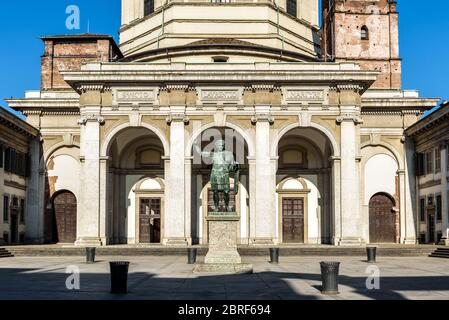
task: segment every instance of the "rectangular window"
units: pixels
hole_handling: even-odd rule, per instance
[[[4,164],[4,150],[3,145],[0,144],[0,168],[3,168]]]
[[[426,153],[426,174],[429,174],[433,173],[433,152],[431,151]]]
[[[3,199],[3,220],[4,222],[8,222],[9,220],[9,198],[8,196],[4,196]]]
[[[22,199],[20,201],[20,223],[23,224],[25,223],[25,201],[26,200]]]
[[[442,219],[442,199],[441,195],[437,195],[436,198],[436,217],[438,221],[441,221]]]
[[[417,153],[416,155],[416,159],[415,168],[416,176],[421,176],[425,175],[425,154],[421,153]]]
[[[6,148],[5,150],[4,159],[4,168],[6,172],[11,172],[11,150],[10,148]]]
[[[147,16],[153,13],[154,11],[154,0],[144,0],[144,16]]]
[[[420,220],[421,222],[425,222],[425,206],[426,206],[425,202],[425,198],[421,198],[423,199],[420,199],[420,208],[419,206],[420,214]]]
[[[446,147],[446,161],[447,167],[449,170],[449,144],[447,144]]]
[[[292,16],[297,17],[297,0],[287,0],[287,13]]]
[[[435,151],[435,171],[437,172],[441,172],[441,149],[439,148],[438,147]]]

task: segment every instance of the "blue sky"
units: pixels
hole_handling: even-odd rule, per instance
[[[40,57],[43,52],[43,45],[39,37],[43,35],[77,33],[66,29],[65,23],[67,16],[65,12],[68,5],[77,4],[81,12],[81,29],[77,32],[86,32],[89,23],[90,32],[112,34],[118,42],[118,29],[120,25],[120,0],[49,0],[31,1],[1,1],[0,8],[0,38],[2,42],[0,53],[0,105],[7,106],[2,98],[15,97],[23,97],[26,90],[40,89]],[[400,42],[401,56],[403,60],[403,89],[419,89],[423,97],[439,97],[449,100],[449,65],[447,56],[449,51],[449,19],[446,14],[449,10],[449,0],[430,0],[425,2],[416,0],[399,0],[400,24]]]

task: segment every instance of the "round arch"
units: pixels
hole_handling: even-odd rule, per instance
[[[166,138],[162,132],[157,128],[149,124],[142,122],[140,126],[132,126],[129,122],[120,125],[116,127],[111,131],[107,135],[104,141],[101,146],[100,151],[101,157],[105,157],[109,154],[111,143],[117,135],[122,131],[128,128],[137,128],[141,127],[149,130],[155,134],[160,140],[163,146],[164,150],[165,156],[169,156],[170,152],[169,144]]]
[[[279,132],[275,138],[273,145],[272,143],[271,156],[276,158],[279,144],[281,140],[287,133],[296,128],[312,128],[316,129],[325,135],[331,143],[333,155],[338,157],[340,153],[339,150],[337,141],[333,135],[328,129],[321,125],[314,122],[311,122],[309,126],[303,126],[299,123],[294,123],[289,125],[285,127],[281,130]]]
[[[75,142],[71,145],[68,145],[64,142],[60,142],[50,147],[42,156],[40,160],[40,166],[44,165],[46,166],[48,161],[50,157],[60,149],[65,148],[76,148],[80,149],[80,144]],[[75,159],[78,161],[79,161],[79,159]]]
[[[368,142],[366,142],[362,144],[361,143],[360,150],[362,150],[369,147],[380,147],[384,148],[390,152],[391,154],[387,153],[385,154],[391,155],[389,156],[393,155],[395,161],[396,161],[399,170],[403,170],[405,166],[403,156],[402,158],[396,148],[390,144],[385,142],[374,143]],[[370,155],[369,155],[365,162],[366,162],[371,158],[380,153],[374,153]]]
[[[222,126],[217,125],[215,122],[213,122],[203,126],[194,132],[191,136],[186,146],[185,153],[187,156],[192,154],[193,145],[195,141],[201,134],[203,132],[209,129],[216,127],[223,128],[221,127],[227,127],[234,130],[240,134],[245,140],[248,147],[248,157],[255,157],[255,149],[254,142],[251,136],[240,127],[232,123],[227,122]]]

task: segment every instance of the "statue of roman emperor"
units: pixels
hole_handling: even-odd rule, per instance
[[[213,212],[218,212],[220,205],[220,194],[223,192],[226,212],[231,212],[231,208],[229,207],[231,190],[230,185],[230,173],[234,173],[234,188],[235,194],[238,194],[239,188],[240,165],[235,160],[233,153],[225,150],[225,142],[222,140],[218,140],[215,144],[214,152],[202,152],[199,146],[195,145],[195,151],[203,156],[201,157],[212,158],[211,186],[213,194],[214,202]]]

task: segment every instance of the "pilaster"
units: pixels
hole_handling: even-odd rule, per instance
[[[340,93],[340,115],[337,119],[337,123],[340,125],[341,139],[341,148],[340,152],[341,158],[341,174],[340,178],[341,200],[341,236],[339,240],[339,245],[360,245],[364,243],[363,232],[363,227],[360,210],[359,187],[359,137],[356,126],[362,122],[360,115],[360,86],[345,85],[336,87]]]
[[[185,226],[190,223],[186,215],[186,167],[184,149],[185,151],[185,125],[189,121],[185,113],[186,109],[185,105],[170,106],[170,115],[167,119],[167,124],[170,125],[170,158],[166,163],[166,192],[165,203],[166,207],[165,218],[165,233],[163,236],[163,243],[167,245],[188,245],[188,237],[191,236],[185,233],[190,229]]]
[[[104,119],[100,116],[101,106],[90,106],[83,109],[81,118],[78,123],[81,127],[81,138],[80,149],[81,171],[80,176],[81,182],[80,197],[78,205],[77,224],[77,240],[75,244],[79,246],[99,246],[104,245],[101,235],[100,194],[101,190],[100,185],[100,126],[104,123]]]
[[[449,205],[448,200],[449,202],[448,195],[448,178],[447,174],[448,170],[447,155],[447,150],[449,146],[447,142],[441,145],[441,174],[442,206],[441,211],[442,209],[442,237],[439,244],[442,245],[449,246]]]
[[[270,114],[270,106],[255,106],[256,112],[252,120],[253,123],[256,127],[256,143],[255,176],[255,234],[253,240],[254,244],[270,244],[277,243],[276,234],[276,210],[275,206],[276,202],[276,161],[272,160],[270,154],[270,126],[274,120]]]

